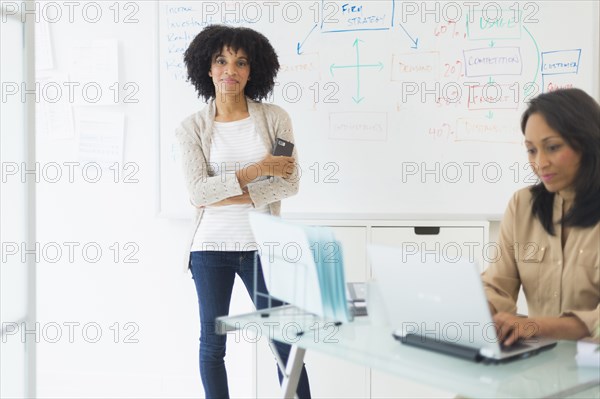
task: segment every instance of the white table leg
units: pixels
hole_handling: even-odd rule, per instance
[[[303,365],[303,361],[306,350],[293,345],[290,352],[281,386],[283,397],[285,399],[294,399],[297,388]]]

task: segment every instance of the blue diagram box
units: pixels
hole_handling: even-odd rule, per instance
[[[542,52],[542,60],[541,73],[544,75],[551,75],[572,73],[577,74],[580,62],[581,53],[581,49],[573,49],[571,50],[561,50],[545,52]]]
[[[393,27],[394,0],[382,1],[328,1],[322,0],[321,5],[321,32],[326,33],[373,30],[388,30]]]

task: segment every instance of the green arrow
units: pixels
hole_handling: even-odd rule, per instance
[[[334,76],[334,69],[339,69],[356,68],[356,79],[357,83],[356,88],[356,95],[352,97],[355,103],[359,103],[365,98],[360,96],[360,68],[378,68],[380,72],[384,66],[381,61],[375,64],[361,64],[360,59],[359,42],[363,41],[356,38],[352,45],[356,48],[356,64],[352,65],[337,65],[334,63],[330,65],[330,72],[331,76]]]
[[[333,69],[337,69],[356,68],[363,68],[374,67],[378,67],[380,71],[382,70],[384,66],[382,62],[380,62],[376,64],[370,64],[350,65],[337,65],[333,64],[329,67],[331,72]]]
[[[355,103],[360,103],[363,99],[363,97],[360,97],[360,75],[359,46],[358,44],[360,40],[358,38],[354,41],[353,45],[356,49],[356,70],[357,84],[357,88],[356,97],[352,97]]]
[[[539,47],[536,40],[535,39],[529,30],[524,26],[523,27],[523,28],[529,35],[535,44],[537,56],[537,63],[536,72],[534,78],[532,82],[533,84],[537,79],[538,74],[540,67],[540,54]],[[524,91],[524,95],[527,96],[530,94],[531,90],[534,90],[535,90],[535,86],[531,85],[533,86],[529,86],[530,90],[529,89],[525,89]]]

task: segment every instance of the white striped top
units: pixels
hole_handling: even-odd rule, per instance
[[[205,207],[203,215],[193,240],[191,251],[243,251],[256,249],[255,241],[251,230],[248,218],[249,212],[270,213],[267,204],[256,209],[250,203],[242,205],[236,205]],[[256,130],[252,119],[249,117],[242,120],[230,122],[214,122],[214,131],[211,144],[209,163],[217,176],[226,173],[233,173],[264,158],[268,151]]]

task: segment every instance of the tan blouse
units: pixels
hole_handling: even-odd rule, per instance
[[[500,228],[499,253],[482,276],[487,297],[497,311],[516,312],[516,302],[521,284],[528,303],[529,316],[555,316],[574,315],[583,321],[592,335],[597,331],[600,314],[600,223],[588,228],[571,227],[563,247],[561,240],[563,233],[560,223],[555,223],[555,236],[550,236],[531,212],[531,194],[528,187],[516,192],[509,203]],[[572,194],[561,193],[554,196],[553,218],[556,222],[561,219],[564,211],[572,204],[573,198]]]

